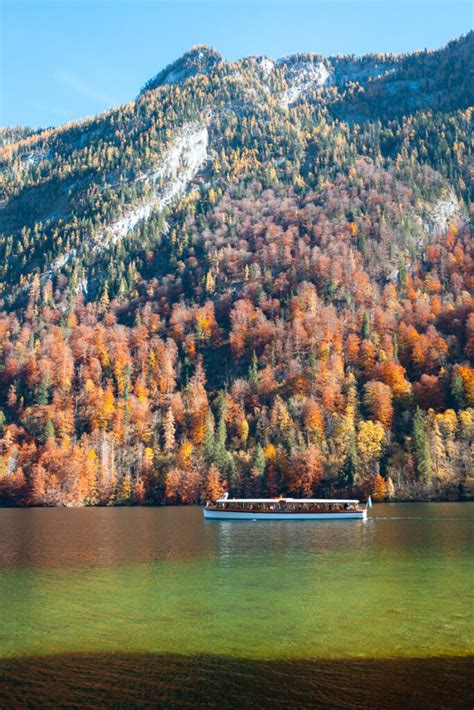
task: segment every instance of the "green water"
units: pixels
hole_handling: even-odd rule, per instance
[[[473,654],[474,564],[473,558],[474,504],[434,504],[376,505],[368,521],[272,522],[204,521],[200,508],[48,510],[0,510],[0,658],[11,662],[29,658],[62,657],[86,653],[96,658],[105,653],[137,658],[147,654],[164,658],[209,657],[254,662],[278,662],[404,659],[463,658]]]

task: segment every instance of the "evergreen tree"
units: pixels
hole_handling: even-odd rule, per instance
[[[366,250],[367,246],[367,237],[366,232],[364,227],[362,226],[359,230],[357,244],[359,251],[363,252],[363,254]]]
[[[401,295],[405,295],[406,291],[406,265],[405,258],[403,255],[400,260],[397,279],[399,291]]]
[[[358,474],[358,455],[357,451],[356,438],[354,432],[351,435],[346,457],[340,475],[341,483],[345,486],[349,487],[353,485],[357,482]]]
[[[455,373],[452,379],[451,390],[452,397],[456,408],[459,410],[465,409],[464,387],[462,377],[457,373]]]
[[[129,363],[127,362],[124,372],[124,376],[123,395],[125,401],[128,402],[130,396],[131,374],[131,368]]]
[[[412,432],[413,446],[416,464],[416,473],[418,479],[426,482],[430,480],[431,474],[431,459],[428,439],[425,427],[425,418],[421,409],[417,407],[413,421],[413,428]]]
[[[47,405],[49,402],[49,386],[46,378],[41,378],[41,379],[38,385],[36,396],[36,400],[38,405]]]
[[[215,421],[214,416],[211,410],[209,409],[206,419],[206,426],[204,444],[204,450],[207,463],[211,464],[214,460],[216,450],[215,431]]]
[[[362,327],[362,334],[363,338],[367,340],[369,339],[371,335],[371,331],[370,320],[367,312],[364,312]]]
[[[230,454],[229,455],[226,448],[227,438],[227,428],[225,420],[225,397],[221,396],[219,404],[219,418],[216,436],[215,439],[215,451],[214,456],[218,469],[222,472],[228,472]]]
[[[253,351],[252,357],[248,372],[248,379],[250,384],[252,388],[255,388],[258,382],[258,360],[255,351]]]
[[[253,463],[252,467],[260,477],[264,473],[265,469],[266,463],[264,452],[260,444],[258,444],[253,458]]]
[[[46,423],[45,430],[45,440],[54,439],[55,437],[55,431],[53,423],[49,418]]]

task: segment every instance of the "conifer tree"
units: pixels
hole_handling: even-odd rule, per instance
[[[367,312],[364,312],[362,327],[362,334],[363,338],[367,340],[370,338],[371,332],[370,320]]]
[[[49,402],[49,388],[47,380],[43,377],[40,381],[37,390],[36,400],[39,405],[47,405]]]
[[[355,433],[352,431],[345,461],[344,462],[340,476],[341,481],[344,486],[352,486],[357,482],[358,474],[358,457]]]
[[[255,388],[258,382],[258,360],[255,351],[253,351],[252,357],[248,372],[248,376],[249,382],[252,388]]]
[[[204,448],[206,460],[209,465],[214,459],[216,447],[215,434],[215,421],[214,416],[210,408],[206,418],[206,427],[204,443]]]
[[[258,444],[255,453],[253,460],[252,468],[256,471],[257,475],[261,476],[265,470],[266,462],[265,455],[263,449],[260,444]]]
[[[45,430],[45,440],[54,439],[55,437],[55,431],[53,423],[49,418],[46,423]]]
[[[453,376],[452,381],[451,387],[451,391],[455,406],[459,411],[465,408],[464,388],[462,377],[461,377],[457,371]]]
[[[425,418],[421,409],[417,407],[413,421],[412,438],[416,464],[416,471],[418,479],[426,482],[429,481],[431,474],[431,459],[428,439],[425,428]]]

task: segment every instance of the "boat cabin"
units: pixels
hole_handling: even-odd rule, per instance
[[[327,513],[336,512],[355,511],[359,510],[359,500],[353,499],[307,499],[285,498],[272,498],[268,499],[262,498],[249,499],[231,498],[223,497],[212,503],[208,503],[207,507],[216,510],[235,512],[244,512],[267,513],[281,512],[294,513]]]

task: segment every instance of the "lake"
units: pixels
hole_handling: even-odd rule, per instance
[[[0,707],[211,707],[471,707],[473,666],[474,503],[431,503],[375,505],[367,521],[304,521],[284,522],[204,521],[200,508],[0,509]]]

